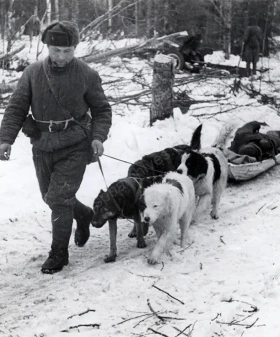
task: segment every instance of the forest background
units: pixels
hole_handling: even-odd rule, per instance
[[[7,50],[2,45],[2,52],[8,52],[11,48],[14,40],[18,39],[23,33],[28,34],[28,23],[35,19],[40,26],[41,30],[53,20],[73,20],[79,25],[82,39],[101,37],[114,39],[135,37],[140,38],[148,38],[165,35],[180,31],[187,31],[190,35],[201,34],[203,45],[218,50],[222,50],[229,54],[239,54],[241,50],[242,39],[245,29],[249,24],[256,23],[261,27],[264,37],[262,51],[265,56],[278,47],[276,41],[273,37],[279,35],[280,9],[280,0],[0,0],[1,39],[8,41]]]

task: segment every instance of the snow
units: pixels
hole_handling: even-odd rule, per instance
[[[229,184],[221,200],[219,220],[212,220],[206,212],[190,230],[191,244],[184,250],[174,244],[170,256],[164,255],[160,264],[153,266],[147,265],[147,258],[155,242],[155,235],[151,227],[146,239],[147,249],[136,249],[136,240],[127,237],[132,225],[126,220],[118,220],[118,254],[116,263],[105,264],[103,260],[109,250],[109,234],[107,225],[100,229],[91,228],[91,237],[84,248],[75,247],[72,235],[70,247],[70,264],[59,273],[52,275],[42,275],[40,269],[50,248],[51,236],[50,211],[41,198],[32,161],[32,152],[28,139],[21,132],[13,147],[10,162],[0,162],[0,274],[0,336],[15,337],[52,337],[69,335],[74,336],[144,336],[149,335],[207,337],[213,336],[236,337],[280,337],[279,313],[280,281],[280,233],[279,228],[280,206],[280,168],[276,166],[252,181],[235,184]],[[227,86],[235,80],[224,78],[214,78],[183,86],[180,90],[187,90],[194,99],[216,99],[217,94],[224,94],[219,103],[215,102],[192,105],[187,114],[182,114],[179,108],[174,109],[174,118],[156,122],[153,127],[149,127],[149,108],[136,105],[114,105],[113,125],[105,145],[105,154],[133,163],[146,154],[179,144],[188,143],[195,128],[203,121],[202,145],[211,145],[224,125],[233,123],[236,128],[252,120],[266,122],[268,126],[263,128],[263,132],[273,129],[280,129],[280,120],[277,109],[271,105],[263,105],[258,102],[259,97],[250,98],[242,90],[234,96]],[[106,65],[92,64],[100,73],[104,82],[113,77],[126,79],[124,87],[104,86],[107,95],[129,94],[141,91],[142,87],[130,82],[132,75],[131,69],[139,71],[148,83],[152,84],[152,69],[145,60],[131,59],[123,62],[117,57]],[[242,84],[256,88],[279,99],[280,60],[276,57],[263,60],[265,68],[269,63],[270,72],[265,74],[261,82],[242,79]],[[77,197],[86,204],[91,206],[100,189],[107,189],[97,164],[90,164]],[[108,185],[118,179],[126,176],[129,165],[103,156],[101,160]],[[233,56],[225,62],[222,52],[215,52],[207,61],[214,63],[222,62],[237,65],[238,59]],[[12,77],[9,72],[1,70],[1,80],[9,81]],[[87,47],[84,43],[77,52],[87,54]],[[31,52],[23,51],[34,60],[34,47]]]

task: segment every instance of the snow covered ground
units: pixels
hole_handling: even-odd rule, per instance
[[[50,211],[41,198],[35,175],[29,141],[21,132],[13,147],[10,162],[0,162],[0,336],[10,337],[101,336],[134,336],[251,337],[280,337],[280,258],[280,183],[280,167],[275,167],[252,181],[236,184],[229,184],[222,198],[219,220],[212,220],[208,214],[203,215],[198,224],[190,227],[190,235],[193,243],[184,251],[175,245],[170,256],[164,255],[160,264],[153,266],[147,265],[147,258],[155,242],[153,228],[147,235],[147,249],[136,249],[136,240],[127,237],[132,224],[125,220],[118,221],[118,255],[116,263],[104,264],[103,259],[109,251],[108,225],[100,229],[91,228],[91,237],[84,248],[75,247],[72,236],[70,248],[70,264],[56,275],[41,275],[40,268],[47,256],[51,241]],[[251,98],[241,90],[235,97],[228,88],[234,79],[216,78],[201,82],[199,86],[188,84],[185,89],[196,99],[214,99],[219,94],[225,94],[220,103],[193,105],[187,114],[182,114],[178,108],[174,112],[174,118],[158,122],[153,127],[149,127],[149,109],[134,105],[114,106],[113,124],[109,138],[105,144],[105,154],[131,162],[135,161],[144,155],[167,147],[189,142],[192,132],[203,121],[202,145],[210,145],[225,123],[234,123],[237,127],[251,120],[266,122],[268,126],[261,130],[280,129],[280,118],[275,107],[258,103],[259,97]],[[134,59],[127,60],[125,66],[117,57],[107,65],[91,65],[99,70],[103,80],[121,77],[128,80],[123,88],[104,86],[108,95],[137,92],[141,88],[130,82],[132,68],[139,71],[148,83],[152,83],[152,70],[146,61]],[[264,66],[270,66],[270,72],[265,74],[261,82],[242,79],[242,85],[254,88],[279,99],[280,62],[275,58],[264,61]],[[91,206],[100,189],[107,189],[97,164],[91,164],[87,169],[78,197],[85,203]],[[126,176],[128,164],[101,157],[107,184]],[[224,62],[223,55],[219,52],[209,56],[208,62]],[[12,75],[0,70],[1,79],[10,80]],[[236,65],[239,60],[232,56],[229,63]]]

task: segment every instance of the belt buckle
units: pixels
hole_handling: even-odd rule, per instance
[[[56,125],[53,123],[53,120],[50,120],[50,123],[48,127],[50,133],[54,132],[56,131],[51,128],[54,126]]]

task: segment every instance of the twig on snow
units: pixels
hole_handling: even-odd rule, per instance
[[[215,317],[212,319],[210,320],[212,321],[216,320],[220,315],[221,317],[221,313],[217,313],[216,317]]]
[[[152,307],[150,303],[150,301],[151,300],[147,299],[147,303],[149,308],[153,314],[163,322],[164,322],[164,318],[163,320],[162,316],[159,315]]]
[[[187,320],[184,318],[173,317],[167,316],[160,316],[164,319],[168,319],[172,320],[170,319],[177,320]]]
[[[43,227],[40,223],[36,217],[36,222],[38,223],[41,228],[43,228]]]
[[[148,328],[148,330],[152,331],[153,333],[166,337],[170,337],[168,336],[167,335],[157,331],[151,328]]]
[[[220,240],[225,246],[225,243],[222,238],[224,237],[222,236],[220,236]]]
[[[153,285],[152,287],[153,287],[162,292],[166,294],[175,300],[179,302],[184,305],[185,303],[182,301],[176,298],[167,292],[163,290],[162,289],[157,287],[158,286]]]
[[[260,209],[264,209],[263,208],[266,204],[266,203],[261,207],[260,207],[258,211],[255,213],[257,214],[262,210]]]
[[[247,329],[248,329],[254,326],[255,324],[259,319],[258,317],[252,324],[243,324],[239,322],[241,322],[248,318],[252,316],[253,315],[250,315],[245,318],[239,321],[235,320],[234,320],[230,322],[223,322],[217,321],[218,324],[223,324],[231,326],[243,326]],[[256,325],[256,327],[264,326],[266,325]]]
[[[255,324],[259,319],[258,317],[252,324],[246,327],[246,329],[248,329],[254,326]]]
[[[177,337],[183,334],[187,336],[189,336],[184,333],[192,324],[189,324],[187,327],[182,330],[182,331],[177,328],[173,327],[178,331],[179,331],[179,335],[178,333],[175,337]]]
[[[190,335],[188,334],[187,334],[176,327],[173,327],[174,329],[180,332],[181,332],[181,334],[188,337]]]
[[[82,324],[74,326],[71,326],[67,329],[59,331],[62,332],[69,332],[69,330],[81,328],[79,327],[95,327],[99,328],[100,326],[100,324],[93,323],[95,324]]]
[[[196,322],[195,322],[192,327],[191,331],[189,333],[188,337],[191,337],[194,330],[194,329]]]
[[[154,314],[148,314],[150,315],[141,320],[135,325],[132,327],[135,328],[139,325],[144,321],[152,317]]]
[[[127,272],[131,273],[133,275],[145,278],[152,278],[160,280],[160,277],[156,276],[141,275],[139,274],[132,273],[131,271],[127,270]]]
[[[137,316],[126,319],[118,323],[113,325],[113,327],[114,327],[118,325],[120,325],[131,320],[146,316],[151,316],[152,318],[153,314],[147,313],[145,314],[144,314]]]
[[[251,304],[245,301],[235,300],[234,301],[231,297],[229,300],[222,300],[222,302],[227,302],[229,303],[233,302],[237,302],[249,305],[252,309],[253,310],[247,310],[249,311],[242,310],[245,312],[257,312],[259,309],[258,310],[257,306]]]
[[[78,314],[74,314],[74,315],[68,317],[67,319],[70,319],[76,316],[81,316],[90,312],[94,312],[97,310],[93,309],[89,309],[84,312]]]
[[[189,248],[194,244],[194,241],[191,243],[185,248],[177,252],[179,252],[179,253],[183,252]]]
[[[234,322],[223,322],[217,321],[218,324],[222,324],[232,326],[242,326],[246,328],[247,329],[248,329],[254,326],[256,322],[257,322],[259,318],[257,318],[253,323],[249,325],[250,324],[243,324],[237,323],[233,321]],[[256,327],[264,326],[266,325],[256,325]]]

